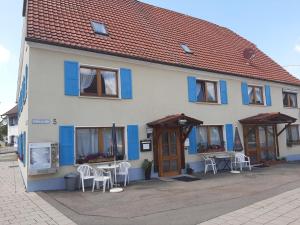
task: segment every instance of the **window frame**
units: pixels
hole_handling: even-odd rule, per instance
[[[91,25],[93,30],[95,34],[106,36],[108,36],[108,31],[106,26],[105,23],[96,21],[91,21]],[[97,31],[96,26],[97,25],[102,25],[105,31],[106,32],[103,32]]]
[[[198,84],[199,83],[203,82],[205,87],[204,98],[206,99],[203,101],[198,101],[198,98],[197,100],[196,98],[197,101],[197,102],[202,103],[218,103],[219,98],[218,97],[218,83],[217,81],[205,80],[197,79],[196,82],[196,87]],[[209,101],[208,98],[207,83],[213,83],[214,87],[215,101]],[[197,99],[198,96],[196,96]]]
[[[286,91],[284,91],[282,92],[283,98],[283,106],[286,108],[298,108],[298,93]],[[285,105],[284,102],[284,94],[287,94],[288,96],[291,95],[295,95],[296,97],[296,103],[295,107],[291,106],[291,102],[289,96],[288,99],[288,105]]]
[[[204,149],[200,149],[200,147],[198,147],[198,144],[201,142],[199,140],[199,143],[197,142],[197,152],[201,153],[214,152],[221,152],[225,151],[224,130],[224,126],[222,125],[202,125],[197,127],[198,128],[197,131],[199,134],[199,128],[202,127],[206,128],[207,136],[207,144],[208,148]],[[208,147],[213,145],[211,145],[211,140],[210,129],[217,127],[219,132],[221,145],[220,146],[222,147],[218,148],[212,148]]]
[[[287,128],[286,137],[287,146],[298,145],[300,145],[300,134],[299,127],[300,125],[298,124],[291,124],[293,125],[289,125]],[[292,140],[292,128],[294,127],[298,128],[296,129],[297,131],[297,140]]]
[[[80,127],[75,127],[74,137],[75,141],[74,156],[74,161],[75,165],[80,165],[85,163],[80,163],[79,164],[78,159],[79,161],[77,152],[78,148],[77,130],[80,129],[98,129],[98,153],[100,153],[100,147],[101,143],[99,140],[100,134],[99,130],[102,129],[110,129],[113,127],[103,127],[95,126],[97,127],[91,126],[84,126]],[[125,158],[126,153],[126,149],[125,136],[126,136],[125,131],[126,131],[124,126],[117,126],[116,129],[122,129],[122,144],[123,142],[122,150],[124,158]],[[97,162],[89,162],[87,163],[91,164],[108,163],[114,161],[112,160],[103,160],[105,161]],[[116,160],[119,161],[123,161],[121,160]]]
[[[80,96],[89,97],[115,98],[119,98],[119,70],[115,69],[106,68],[102,67],[97,67],[82,65],[79,70],[79,88]],[[82,68],[87,69],[96,70],[96,74],[97,90],[97,94],[93,93],[82,93],[81,90],[81,76],[80,69]],[[101,71],[104,71],[115,72],[116,82],[116,95],[114,95],[102,94],[103,86],[102,88],[101,75]]]
[[[265,103],[264,92],[264,88],[262,86],[254,85],[248,85],[248,90],[247,91],[249,90],[249,88],[253,88],[254,102],[255,103],[251,102],[251,100],[249,94],[249,92],[248,91],[249,102],[250,105],[264,105]],[[262,96],[261,94],[262,103],[257,103],[257,100],[256,89],[260,89],[261,91],[261,92]]]

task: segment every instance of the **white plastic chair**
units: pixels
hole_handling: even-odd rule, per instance
[[[97,188],[99,184],[99,182],[102,182],[103,184],[103,192],[105,192],[106,186],[107,184],[108,188],[113,186],[112,180],[111,173],[110,171],[105,171],[102,169],[96,169],[94,170],[95,176],[93,181],[92,192],[94,192],[94,188],[97,181]]]
[[[234,159],[235,160],[231,162],[231,166],[233,169],[233,165],[235,169],[238,164],[240,168],[240,172],[241,170],[242,172],[244,165],[248,167],[251,172],[251,168],[250,157],[247,156],[241,153],[236,153]]]
[[[87,180],[93,179],[95,178],[94,173],[94,169],[90,166],[86,164],[82,165],[80,165],[77,169],[77,170],[80,174],[80,178],[81,182],[79,182],[79,190],[81,185],[82,185],[82,189],[84,193],[85,192],[84,181]]]
[[[126,183],[129,184],[129,168],[131,168],[131,164],[128,162],[122,162],[119,164],[119,168],[117,174],[118,175],[124,176],[124,186],[126,186]]]
[[[209,166],[212,167],[213,173],[216,174],[217,172],[217,168],[215,160],[213,158],[205,156],[203,156],[205,164],[205,174],[206,174],[209,167]]]

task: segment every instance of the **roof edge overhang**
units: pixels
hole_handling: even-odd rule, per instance
[[[239,120],[240,123],[244,125],[268,125],[287,124],[291,124],[296,122],[298,120],[295,118],[282,113],[278,112],[279,113],[264,113],[258,114],[255,116],[248,117],[243,119]]]
[[[144,58],[143,57],[127,55],[128,54],[117,53],[106,51],[91,48],[87,48],[81,47],[75,45],[71,45],[60,43],[49,41],[37,39],[35,38],[27,37],[26,36],[25,41],[30,42],[41,44],[50,45],[60,47],[68,48],[70,49],[86,51],[94,53],[104,54],[112,56],[122,57],[130,59],[153,63],[170,66],[174,66],[176,67],[195,70],[215,73],[233,76],[251,79],[255,79],[265,81],[278,83],[282,84],[295,86],[300,87],[300,83],[298,84],[280,81],[266,79],[259,77],[252,77],[248,75],[239,74],[226,72],[222,71],[213,70],[197,67],[189,66],[184,64],[170,63],[162,61]]]

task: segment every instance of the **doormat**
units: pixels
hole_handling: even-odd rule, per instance
[[[200,178],[188,176],[181,176],[179,177],[174,177],[173,179],[184,182],[190,182],[194,181],[201,180]]]
[[[260,164],[256,165],[252,165],[252,167],[259,168],[266,168],[270,166],[268,165],[263,164]]]

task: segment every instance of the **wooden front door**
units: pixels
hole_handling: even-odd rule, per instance
[[[276,132],[275,126],[244,126],[244,137],[245,149],[246,155],[247,155],[251,158],[251,162],[254,163],[259,163],[276,159],[276,147],[277,149],[276,142]]]
[[[172,176],[179,175],[181,172],[181,167],[180,140],[180,136],[179,129],[177,128],[166,128],[161,131],[161,132],[158,139],[158,147],[159,169],[159,176],[163,177],[166,176]]]

